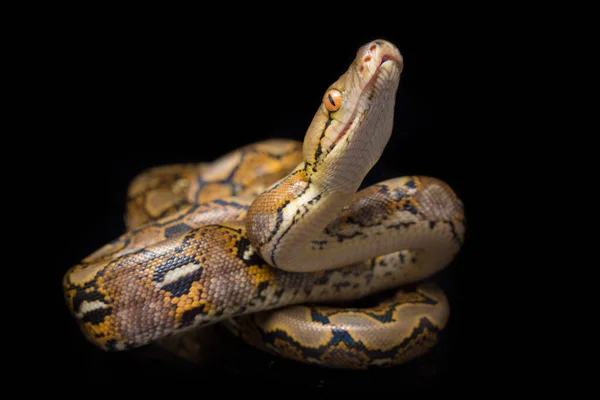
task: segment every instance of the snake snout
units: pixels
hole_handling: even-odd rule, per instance
[[[403,58],[397,47],[391,43],[387,41],[379,39],[366,44],[359,49],[356,60],[360,67],[360,72],[363,72],[364,70],[371,71],[378,69],[381,65],[387,61],[391,61],[395,62],[399,69],[402,70],[403,64]]]

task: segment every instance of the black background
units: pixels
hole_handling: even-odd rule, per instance
[[[52,36],[40,39],[48,49],[39,100],[48,105],[46,126],[52,127],[37,143],[44,164],[35,178],[51,215],[44,215],[44,225],[59,228],[45,231],[51,260],[50,299],[45,306],[52,339],[49,363],[59,360],[69,365],[68,380],[92,387],[100,380],[104,386],[150,382],[157,387],[167,383],[183,391],[192,381],[196,385],[225,384],[229,389],[280,386],[342,391],[389,391],[446,388],[478,373],[486,351],[480,352],[479,303],[475,293],[480,272],[476,265],[480,203],[474,199],[477,187],[473,164],[473,138],[469,137],[472,99],[466,101],[471,65],[461,61],[460,39],[446,26],[441,28],[425,18],[418,23],[406,24],[401,20],[372,29],[314,20],[315,27],[278,25],[263,31],[248,26],[243,34],[228,36],[228,29],[201,31],[196,24],[161,23],[111,24],[83,20],[67,27],[55,25]],[[134,176],[150,166],[179,162],[209,161],[239,146],[270,137],[302,139],[325,89],[345,71],[360,46],[376,38],[391,40],[403,53],[405,66],[397,99],[394,133],[381,159],[368,176],[364,185],[406,174],[430,175],[447,181],[464,201],[469,225],[465,247],[453,264],[434,278],[448,294],[453,312],[440,344],[426,357],[396,368],[363,372],[324,370],[272,358],[231,340],[226,342],[223,357],[203,368],[149,357],[143,352],[105,354],[85,341],[63,303],[60,281],[67,268],[123,232],[126,186]]]

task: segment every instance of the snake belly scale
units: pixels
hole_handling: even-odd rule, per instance
[[[220,322],[249,344],[270,353],[301,362],[329,367],[354,369],[402,364],[423,354],[435,345],[449,318],[449,303],[442,289],[426,279],[447,266],[461,249],[466,231],[462,202],[447,184],[433,177],[409,176],[390,179],[359,190],[362,181],[381,156],[392,132],[395,100],[404,60],[396,47],[387,41],[377,40],[362,46],[346,72],[327,89],[302,142],[277,138],[243,146],[212,162],[160,166],[143,172],[131,182],[128,193],[126,232],[68,270],[63,279],[65,301],[88,341],[107,351],[125,350],[154,343]],[[347,303],[381,292],[390,293],[371,307],[348,307]]]

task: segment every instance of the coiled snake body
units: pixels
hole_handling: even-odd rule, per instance
[[[309,127],[303,143],[289,140],[269,140],[242,147],[211,163],[174,165],[152,168],[135,178],[129,188],[126,222],[129,231],[71,268],[65,275],[63,284],[66,303],[89,341],[105,350],[126,350],[219,322],[227,322],[231,329],[251,345],[297,361],[341,368],[395,365],[410,360],[428,351],[436,342],[449,317],[449,303],[439,287],[424,280],[449,264],[462,246],[465,228],[462,202],[444,182],[428,177],[413,176],[391,179],[358,191],[363,179],[382,154],[392,132],[395,98],[403,65],[402,55],[390,42],[379,40],[363,45],[347,71],[324,92],[323,101]],[[397,290],[373,307],[345,308],[339,304],[391,289]]]

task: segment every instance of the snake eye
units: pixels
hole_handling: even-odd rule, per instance
[[[335,89],[331,89],[326,92],[323,101],[327,110],[330,112],[334,112],[338,110],[341,106],[342,102],[342,95],[339,91]]]

